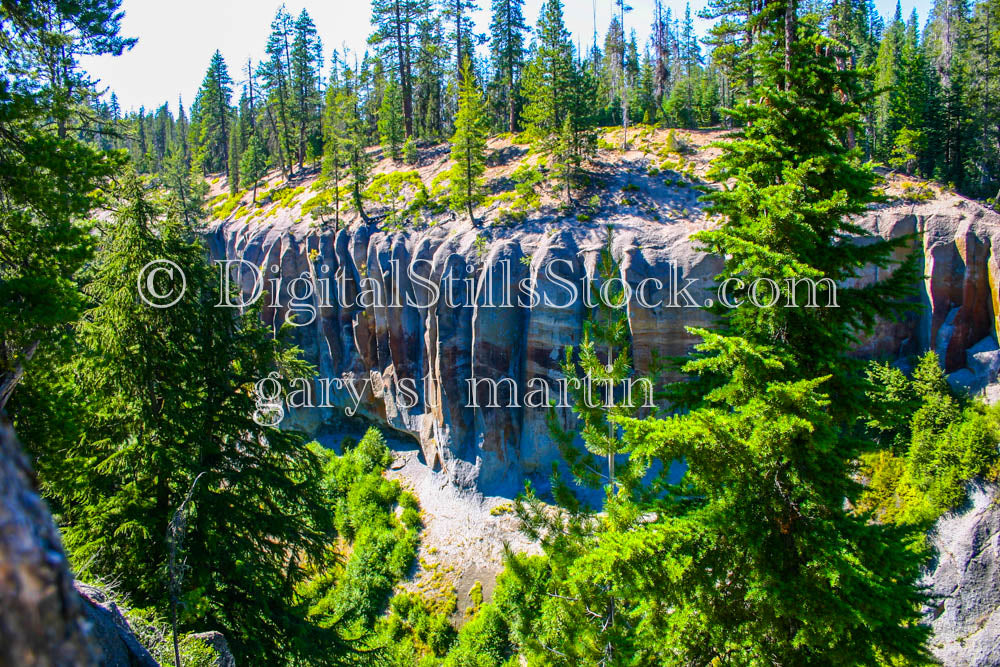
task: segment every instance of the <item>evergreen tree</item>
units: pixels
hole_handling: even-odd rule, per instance
[[[655,101],[658,108],[662,105],[664,98],[669,89],[671,81],[673,43],[674,37],[671,30],[672,12],[670,8],[664,9],[662,0],[654,0],[654,13],[651,40],[653,55],[652,67],[653,71],[653,85]]]
[[[607,116],[609,120],[617,118],[618,123],[624,125],[622,121],[625,106],[624,97],[627,86],[625,65],[626,59],[626,47],[624,31],[618,17],[614,16],[611,22],[604,42],[603,61],[603,86],[602,91],[606,102]]]
[[[401,110],[406,137],[412,137],[414,132],[413,103],[413,65],[414,42],[418,33],[418,24],[429,12],[428,0],[373,0],[371,5],[372,21],[375,31],[369,41],[377,45],[384,45],[383,57],[390,62],[394,62],[401,88]]]
[[[537,138],[556,135],[562,127],[567,115],[575,105],[575,92],[572,88],[575,75],[575,62],[570,34],[564,24],[562,0],[545,0],[536,30],[536,41],[529,66],[525,75],[524,86],[527,102],[524,112],[524,118],[529,132]]]
[[[859,454],[876,446],[855,433],[863,411],[863,381],[857,362],[849,357],[854,340],[890,308],[902,313],[904,296],[915,275],[911,261],[877,284],[836,289],[837,308],[807,308],[811,296],[795,282],[805,278],[828,281],[816,297],[822,299],[869,265],[888,267],[899,243],[875,240],[862,246],[846,239],[866,233],[849,221],[878,199],[875,176],[844,143],[848,128],[858,123],[857,92],[857,74],[836,67],[836,44],[801,25],[789,34],[784,13],[776,11],[761,39],[772,45],[756,53],[761,83],[754,98],[734,111],[743,129],[723,146],[712,177],[734,185],[707,196],[722,225],[694,236],[708,250],[727,259],[719,280],[739,279],[746,289],[756,280],[783,276],[775,296],[796,307],[757,307],[744,289],[739,306],[722,314],[722,329],[696,331],[704,340],[684,369],[695,381],[678,386],[675,398],[688,412],[664,419],[626,420],[625,446],[647,464],[684,460],[689,468],[678,485],[662,477],[662,498],[638,510],[659,515],[622,540],[602,545],[591,558],[609,571],[608,585],[655,596],[655,600],[637,602],[643,609],[672,608],[645,629],[668,649],[672,661],[707,664],[715,660],[793,664],[877,663],[924,658],[926,630],[918,625],[920,557],[905,547],[912,534],[876,523],[850,508],[860,489],[851,476]],[[663,554],[655,569],[634,557],[655,545]]]
[[[494,101],[498,110],[503,115],[506,132],[516,132],[520,100],[521,75],[524,65],[525,54],[524,35],[528,29],[523,16],[523,0],[492,0],[492,10],[490,52],[493,74],[493,81],[491,87],[494,92]]]
[[[394,78],[390,77],[384,91],[381,105],[379,109],[378,120],[378,126],[380,141],[386,156],[390,157],[393,161],[398,162],[401,156],[401,148],[405,138],[405,133],[401,111],[401,94],[399,85]]]
[[[237,194],[240,190],[240,185],[241,181],[239,167],[242,155],[240,140],[240,135],[238,131],[238,127],[234,126],[230,132],[230,141],[228,151],[228,185],[231,194]]]
[[[974,6],[968,28],[967,49],[965,69],[970,75],[968,100],[972,120],[969,134],[970,156],[966,163],[967,167],[965,191],[974,196],[996,198],[1000,187],[1000,117],[996,100],[998,88],[997,79],[1000,72],[1000,30],[1000,4],[995,0],[982,0]]]
[[[266,47],[267,60],[261,63],[257,74],[262,80],[262,91],[266,99],[265,113],[274,154],[277,155],[279,165],[286,179],[291,178],[295,153],[294,127],[292,123],[291,66],[291,50],[294,37],[294,26],[292,18],[283,5],[278,11],[271,25],[271,30]]]
[[[248,142],[247,148],[242,155],[239,169],[242,187],[252,189],[252,203],[256,205],[256,198],[257,190],[261,180],[267,174],[267,159],[263,144],[259,139],[256,134],[252,134]]]
[[[620,98],[622,106],[622,124],[623,130],[622,149],[627,151],[628,147],[629,107],[629,95],[630,73],[629,63],[624,46],[625,14],[632,9],[624,0],[615,0],[614,5],[617,10],[619,23],[622,33],[622,40],[623,48],[621,52],[621,87]],[[635,66],[637,70],[637,52],[635,48],[633,33],[632,51],[635,57]]]
[[[179,220],[183,222],[188,229],[193,229],[202,218],[204,199],[209,189],[208,184],[203,177],[200,169],[193,169],[189,161],[180,149],[176,149],[167,158],[162,178],[163,184],[167,190],[167,200],[172,213]]]
[[[135,119],[136,130],[135,134],[137,138],[134,147],[130,152],[132,156],[132,161],[136,166],[140,173],[146,172],[148,153],[148,144],[146,126],[146,116],[144,107],[140,107],[138,115]],[[192,130],[201,126],[192,123]]]
[[[604,490],[604,512],[594,511],[571,485],[555,474],[552,492],[562,511],[553,514],[531,491],[515,505],[528,535],[540,542],[546,556],[546,599],[533,610],[538,617],[524,644],[529,658],[560,664],[629,664],[630,659],[642,664],[669,664],[669,659],[653,660],[655,639],[636,631],[644,609],[634,609],[634,591],[622,599],[608,581],[613,576],[591,560],[596,544],[628,540],[628,534],[640,525],[636,502],[644,469],[623,457],[620,427],[613,420],[637,416],[642,405],[652,405],[652,380],[636,377],[631,366],[630,335],[624,290],[619,285],[622,265],[613,257],[613,230],[609,227],[606,241],[598,257],[594,280],[590,283],[591,303],[597,304],[585,319],[583,339],[577,350],[567,348],[562,373],[573,385],[573,410],[577,418],[565,428],[554,408],[548,414],[549,430],[580,487]]]
[[[453,27],[449,36],[454,56],[454,64],[457,81],[461,81],[465,67],[465,61],[473,62],[475,56],[473,49],[478,43],[478,38],[473,32],[473,21],[471,15],[479,9],[476,0],[442,0],[442,9],[445,22]]]
[[[935,99],[932,103],[935,118],[932,122],[928,144],[935,146],[938,157],[935,167],[935,177],[963,187],[965,178],[964,169],[967,157],[969,125],[969,106],[967,100],[967,79],[964,66],[966,41],[962,39],[968,30],[968,8],[965,0],[935,0],[924,36],[925,51],[929,64],[936,74]]]
[[[894,18],[881,42],[875,64],[876,73],[875,86],[878,95],[875,105],[875,154],[885,160],[890,151],[896,134],[903,125],[897,115],[898,105],[897,100],[901,92],[898,85],[902,62],[902,53],[905,35],[905,27],[903,23],[900,5],[897,1],[896,12]]]
[[[782,8],[780,2],[764,7],[755,0],[709,0],[706,7],[700,14],[702,18],[715,21],[709,30],[706,42],[712,49],[712,61],[723,71],[733,91],[729,99],[750,94],[757,82],[755,67],[758,61],[751,56],[759,42],[762,23],[776,10]]]
[[[93,303],[78,330],[75,357],[49,389],[80,412],[65,421],[62,441],[34,441],[38,458],[87,473],[86,477],[51,478],[47,489],[63,509],[65,543],[86,574],[110,580],[138,606],[167,610],[168,524],[187,493],[191,493],[185,545],[186,560],[180,619],[181,628],[220,627],[241,663],[272,664],[343,654],[347,647],[334,630],[313,625],[291,591],[305,579],[304,560],[328,564],[327,548],[334,533],[331,510],[322,491],[319,461],[298,434],[258,424],[261,406],[255,404],[254,385],[274,370],[298,375],[309,370],[295,360],[299,351],[274,341],[255,308],[243,313],[216,306],[220,298],[215,273],[205,260],[205,251],[174,218],[156,223],[161,214],[146,199],[138,179],[126,177],[114,224],[106,230],[86,290]],[[135,297],[135,276],[153,259],[174,261],[186,273],[187,295],[172,308],[151,308]],[[164,275],[156,275],[158,294],[177,286]]]
[[[350,136],[345,118],[349,113],[349,108],[352,103],[349,92],[337,85],[335,81],[331,81],[331,85],[328,86],[324,114],[324,149],[320,185],[330,198],[329,204],[322,213],[326,214],[331,210],[334,218],[334,230],[339,232],[341,205],[341,185],[350,153]]]
[[[898,79],[898,94],[895,99],[894,115],[901,127],[895,134],[890,164],[912,174],[919,165],[926,165],[928,161],[926,137],[926,129],[929,119],[928,113],[929,73],[922,45],[920,43],[916,12],[914,11],[907,24],[900,57],[900,67]]]
[[[299,168],[302,169],[307,159],[316,159],[322,152],[322,130],[321,126],[323,47],[315,25],[307,12],[304,8],[295,21],[290,60],[290,80],[293,99],[294,114],[297,128],[297,155]]]
[[[120,2],[108,1],[91,5],[78,2],[58,2],[60,25],[72,32],[67,38],[53,40],[51,18],[58,4],[44,0],[36,3],[0,3],[0,142],[3,167],[0,171],[0,382],[0,411],[5,407],[39,349],[52,342],[63,328],[77,317],[81,303],[72,278],[88,258],[91,248],[90,225],[77,223],[98,205],[97,192],[122,164],[120,158],[92,148],[64,130],[71,111],[94,91],[91,84],[75,87],[85,77],[78,60],[81,55],[119,55],[135,42],[118,35],[121,17]],[[52,132],[52,119],[57,119],[56,131]],[[53,70],[64,78],[52,79]],[[49,71],[46,62],[57,67]]]
[[[364,210],[364,193],[367,188],[371,169],[371,157],[367,151],[365,124],[360,112],[360,103],[357,92],[352,87],[352,83],[349,79],[346,89],[352,91],[343,107],[343,120],[348,138],[347,145],[347,158],[351,179],[351,202],[355,209],[362,218],[367,221],[367,217]]]
[[[444,135],[445,115],[444,117],[445,91],[444,83],[447,73],[448,51],[445,44],[444,29],[440,15],[430,14],[419,23],[418,30],[419,47],[416,60],[415,105],[414,114],[418,129],[417,135],[424,138],[439,139]]]
[[[232,81],[225,62],[220,52],[216,51],[213,55],[206,75],[195,101],[192,113],[199,132],[195,145],[196,161],[206,174],[225,171],[228,177],[228,159],[230,115],[232,90]]]
[[[461,80],[458,113],[455,120],[455,132],[451,140],[451,158],[454,164],[450,171],[451,205],[455,211],[467,211],[471,224],[476,225],[474,208],[482,200],[484,187],[482,180],[486,165],[485,163],[488,133],[488,127],[484,102],[467,62]]]

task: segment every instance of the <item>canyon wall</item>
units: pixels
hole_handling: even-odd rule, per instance
[[[580,343],[585,312],[582,293],[571,299],[566,281],[582,289],[585,277],[593,276],[608,224],[614,227],[614,252],[625,280],[632,286],[656,277],[663,285],[648,284],[642,295],[650,309],[631,300],[628,309],[637,369],[647,369],[654,353],[680,356],[697,340],[685,327],[710,325],[709,315],[696,306],[717,295],[712,279],[720,271],[721,259],[698,251],[689,236],[708,224],[692,189],[682,211],[661,222],[633,215],[606,215],[587,222],[549,217],[532,218],[515,226],[477,229],[459,218],[408,232],[383,232],[361,224],[338,232],[301,221],[293,209],[262,223],[228,220],[215,223],[207,232],[212,258],[233,261],[232,274],[247,298],[254,293],[258,274],[265,280],[264,317],[275,329],[294,315],[293,337],[322,378],[348,380],[361,397],[358,413],[417,439],[429,466],[444,470],[456,484],[480,488],[519,487],[523,475],[547,475],[558,454],[548,434],[545,409],[526,406],[540,400],[539,388],[548,387],[557,401],[565,348]],[[924,274],[911,315],[899,322],[884,322],[860,344],[859,355],[895,358],[934,348],[957,383],[979,389],[995,376],[999,265],[992,248],[1000,237],[1000,216],[969,200],[946,193],[929,202],[886,205],[873,210],[861,224],[884,238],[915,235],[911,249],[917,252]],[[358,402],[346,385],[331,386],[326,406],[291,410],[285,423],[316,434],[334,414]],[[471,407],[469,378],[509,379],[492,408],[482,386],[475,396],[480,407]],[[474,285],[466,298],[459,286],[453,299],[435,298],[424,282],[439,284],[450,274],[454,282]],[[879,280],[881,270],[870,267],[857,281]],[[534,291],[535,302],[516,288],[522,284]],[[300,296],[318,293],[293,304],[288,290]],[[515,407],[507,407],[511,386],[516,390]],[[979,353],[986,353],[990,363],[972,363]],[[570,410],[561,409],[558,417],[570,424]],[[504,299],[504,286],[513,286],[508,304]],[[310,403],[323,404],[319,388]]]

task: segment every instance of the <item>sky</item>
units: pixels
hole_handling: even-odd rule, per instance
[[[138,37],[138,44],[129,52],[117,58],[108,56],[86,58],[82,65],[106,88],[116,92],[123,110],[153,109],[167,102],[174,111],[179,97],[188,107],[196,94],[214,51],[221,50],[236,83],[237,94],[246,77],[246,64],[249,57],[256,63],[261,59],[272,19],[282,0],[173,0],[169,3],[146,0],[123,0],[123,36]],[[364,0],[287,0],[283,3],[294,16],[306,7],[316,24],[329,59],[332,49],[347,47],[356,52],[364,52],[370,31],[370,4]],[[614,0],[564,0],[567,26],[579,42],[588,46],[592,41],[595,8],[597,26],[602,39],[611,19]],[[626,30],[635,29],[641,45],[649,38],[653,0],[630,0],[633,11],[626,16]],[[923,24],[931,0],[901,0],[904,17],[916,6]],[[478,0],[483,9],[475,15],[477,32],[486,33],[489,27],[488,0]],[[535,25],[543,0],[525,0],[525,16],[529,25]],[[896,0],[875,0],[883,17],[894,12]],[[684,0],[664,0],[677,16],[684,16]],[[706,0],[691,0],[692,11],[695,15],[706,4]],[[702,34],[709,22],[696,19],[696,27]]]

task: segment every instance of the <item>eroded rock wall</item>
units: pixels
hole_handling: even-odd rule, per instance
[[[387,233],[362,226],[334,233],[297,220],[293,212],[262,223],[220,222],[207,231],[212,255],[219,260],[245,260],[236,270],[245,296],[254,292],[255,268],[263,268],[266,281],[281,277],[283,284],[267,283],[268,291],[281,293],[294,278],[307,275],[318,287],[324,278],[332,291],[325,306],[317,296],[306,300],[318,307],[315,322],[295,329],[295,338],[323,378],[351,378],[363,392],[359,413],[417,438],[429,465],[442,468],[459,484],[486,487],[518,483],[523,474],[546,473],[558,454],[547,433],[545,409],[525,407],[526,396],[540,379],[557,397],[564,348],[579,343],[586,309],[581,294],[570,300],[565,281],[581,287],[584,276],[593,276],[608,224],[615,227],[615,250],[624,277],[633,287],[648,277],[660,280],[663,288],[643,292],[647,303],[665,302],[654,309],[631,303],[628,311],[637,368],[646,369],[655,350],[665,356],[684,354],[696,340],[686,327],[711,325],[706,312],[693,306],[715,296],[712,280],[721,268],[721,259],[697,251],[689,236],[709,223],[697,213],[663,223],[629,216],[605,216],[592,222],[547,218],[531,219],[512,228],[475,229],[459,220],[408,232]],[[999,264],[992,248],[1000,237],[1000,216],[960,196],[946,195],[927,203],[890,205],[872,211],[861,224],[887,239],[914,235],[900,256],[916,251],[924,273],[913,313],[901,322],[884,322],[860,344],[859,355],[896,358],[929,349],[937,350],[950,373],[964,368],[971,347],[997,334]],[[287,423],[315,432],[335,412],[355,402],[349,391],[333,389],[330,407],[294,411]],[[420,280],[406,274],[413,265],[418,276],[439,285],[446,275],[471,279],[473,287],[464,306],[433,298]],[[469,378],[511,379],[520,407],[507,408],[507,387],[502,387],[497,407],[486,407],[487,397],[477,394],[479,407],[471,407]],[[503,305],[502,288],[525,281],[540,298],[534,303],[516,303]],[[277,328],[293,311],[285,297],[263,311],[265,319]],[[878,280],[886,269],[870,268],[857,278],[859,282]],[[404,397],[403,381],[415,386],[416,404]],[[381,305],[359,297],[364,291],[383,294]],[[296,318],[304,322],[310,314],[299,309]],[[569,423],[570,411],[562,410],[559,418]]]
[[[997,505],[998,492],[996,485],[977,483],[969,487],[969,500],[964,507],[943,517],[938,521],[929,538],[935,554],[924,581],[933,604],[925,611],[925,621],[933,629],[930,649],[942,664],[955,667],[995,667],[1000,665],[1000,536],[1000,509]]]

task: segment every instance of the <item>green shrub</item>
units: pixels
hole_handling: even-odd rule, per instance
[[[405,142],[402,150],[404,162],[411,165],[415,164],[418,160],[418,152],[415,139],[411,135]]]
[[[400,665],[429,664],[440,664],[436,661],[418,662],[418,658],[425,661],[429,658],[443,658],[455,642],[456,632],[449,622],[446,614],[436,611],[432,602],[419,594],[408,592],[395,595],[391,600],[389,614],[382,624],[383,639],[395,641],[394,659],[390,663]]]
[[[420,512],[412,508],[405,508],[401,516],[401,520],[403,524],[410,528],[420,528],[422,525],[422,520],[420,516]]]
[[[935,197],[935,193],[931,187],[923,183],[905,182],[901,184],[901,197],[904,201],[911,202],[919,202],[931,200]]]
[[[1000,466],[1000,406],[987,407],[979,401],[953,395],[934,352],[929,352],[921,358],[910,379],[897,369],[877,364],[870,366],[868,377],[874,388],[870,394],[872,414],[867,425],[871,434],[884,448],[863,458],[861,472],[868,483],[859,503],[859,509],[872,512],[881,520],[893,523],[915,523],[932,522],[945,512],[958,508],[965,502],[967,483],[977,478],[994,479]]]
[[[386,225],[400,227],[406,221],[412,222],[419,211],[430,204],[430,196],[417,171],[395,171],[377,175],[363,194],[366,198],[387,208]]]
[[[341,457],[316,445],[311,448],[324,462],[324,490],[335,513],[335,525],[340,537],[350,545],[350,555],[341,573],[335,577],[326,572],[317,572],[315,578],[298,593],[311,602],[310,613],[339,620],[359,634],[374,632],[376,623],[386,610],[395,586],[405,578],[415,560],[419,543],[420,515],[418,499],[403,490],[398,481],[386,479],[383,475],[392,460],[392,454],[379,430],[371,427],[357,445],[346,439],[343,444],[344,453]],[[403,509],[398,519],[397,508]]]

